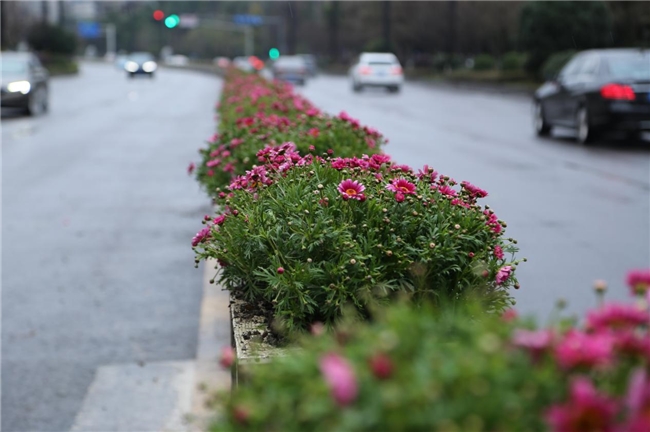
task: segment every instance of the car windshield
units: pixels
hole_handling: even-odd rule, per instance
[[[618,54],[607,56],[610,73],[615,79],[630,80],[650,80],[650,53],[646,52],[637,52],[639,53]]]
[[[155,60],[151,54],[145,53],[135,53],[129,56],[129,60],[140,63],[143,62]]]
[[[10,74],[19,73],[25,73],[27,70],[27,61],[19,59],[7,58],[3,56],[0,61],[1,69],[1,73],[12,73]]]
[[[365,54],[361,56],[360,61],[361,63],[369,65],[393,65],[398,64],[398,60],[394,55],[390,54]]]
[[[305,65],[305,61],[303,58],[299,57],[285,57],[277,60],[275,64],[278,66],[300,67]]]

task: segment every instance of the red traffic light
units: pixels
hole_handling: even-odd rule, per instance
[[[153,17],[156,21],[160,21],[164,19],[165,17],[165,15],[163,11],[159,10],[155,10],[153,13]]]

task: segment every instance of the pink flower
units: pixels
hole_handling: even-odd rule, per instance
[[[209,169],[206,174],[206,175],[210,177],[214,176],[214,171],[211,169]]]
[[[497,259],[501,260],[504,258],[504,254],[502,249],[501,246],[497,245],[494,248],[494,255]]]
[[[320,360],[320,369],[336,403],[343,407],[349,405],[356,399],[358,392],[358,388],[355,375],[351,365],[346,359],[335,353],[331,353],[323,356]]]
[[[626,280],[627,284],[630,288],[633,295],[645,294],[649,290],[650,286],[650,269],[636,269],[628,272]]]
[[[277,273],[279,274],[283,274],[285,271],[286,270],[282,267],[278,267],[277,269]]]
[[[444,185],[437,188],[440,193],[446,196],[450,197],[454,197],[458,194],[457,193],[454,189],[449,186],[445,185]],[[432,189],[436,188],[432,185]]]
[[[611,334],[602,332],[591,334],[584,333],[576,330],[570,330],[556,346],[554,351],[555,357],[558,362],[563,368],[568,369],[579,367],[597,367],[609,365],[613,361],[615,339]]]
[[[422,169],[418,171],[417,175],[418,179],[426,181],[430,183],[434,182],[438,175],[438,172],[436,171],[432,168],[427,165],[424,165]]]
[[[240,145],[244,142],[244,140],[240,138],[235,138],[230,141],[231,148],[234,148]]]
[[[571,383],[569,401],[561,405],[554,405],[547,411],[546,419],[553,432],[584,432],[588,431],[611,432],[615,430],[613,422],[617,412],[617,406],[614,400],[598,393],[589,379],[582,377],[576,377]]]
[[[516,346],[526,349],[532,354],[534,358],[538,358],[542,353],[551,347],[554,337],[552,330],[542,330],[534,331],[522,329],[516,329],[513,335],[512,343]]]
[[[633,372],[628,388],[626,399],[626,406],[628,410],[628,420],[623,430],[627,432],[647,432],[650,428],[650,381],[645,370],[642,367]]]
[[[200,243],[204,241],[209,238],[210,238],[210,227],[206,227],[201,230],[193,237],[192,242],[192,246],[195,247]]]
[[[416,194],[416,186],[405,179],[399,178],[401,179],[395,179],[391,181],[388,185],[387,184],[385,188],[393,192],[400,192],[403,194]]]
[[[221,349],[221,353],[220,357],[219,362],[222,367],[227,368],[231,367],[235,360],[236,356],[234,350],[231,346],[226,346]]]
[[[363,193],[365,186],[359,182],[348,179],[341,182],[338,186],[338,190],[343,196],[345,200],[349,199],[353,199],[362,201],[365,197]]]
[[[221,164],[221,159],[213,159],[215,160],[211,160],[207,162],[206,161],[206,166],[210,168],[215,167]]]
[[[501,316],[501,319],[506,322],[511,322],[517,319],[519,315],[515,308],[510,308],[506,310],[505,310]]]
[[[228,215],[223,214],[219,216],[218,215],[215,219],[214,217],[213,223],[216,225],[222,225],[225,220],[227,216]]]
[[[390,162],[390,156],[389,156],[385,154],[375,154],[371,156],[371,160],[375,163],[379,165],[386,164]]]
[[[512,272],[512,267],[510,266],[504,266],[498,270],[495,280],[498,286],[499,285],[500,285],[507,280],[510,276]]]
[[[195,169],[195,165],[192,161],[188,166],[187,171],[189,176],[190,175],[191,175]]]
[[[473,197],[486,197],[488,194],[485,190],[481,189],[474,185],[466,181],[462,181],[464,182],[461,182],[461,187],[467,191]]]
[[[230,173],[234,172],[235,167],[234,166],[232,163],[228,163],[223,167],[223,171],[225,172],[229,172]]]
[[[405,197],[403,193],[402,192],[398,192],[396,193],[395,194],[395,200],[399,203],[403,202],[405,199]]]
[[[319,129],[315,128],[311,128],[307,133],[309,133],[307,134],[315,138],[319,136],[320,132]]]
[[[589,312],[587,316],[587,328],[594,330],[612,329],[616,330],[636,327],[642,325],[647,324],[649,320],[648,313],[633,305],[629,305],[609,303],[597,310]]]

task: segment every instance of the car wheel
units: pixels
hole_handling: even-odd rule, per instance
[[[357,93],[361,91],[363,87],[355,81],[353,81],[352,88],[354,92],[358,92]]]
[[[534,125],[537,136],[548,136],[551,131],[551,126],[547,122],[545,118],[545,114],[541,102],[537,101],[534,107]]]
[[[48,108],[47,93],[47,89],[43,86],[38,86],[35,90],[29,97],[27,109],[27,113],[32,116],[37,116],[46,112]]]
[[[400,91],[400,86],[389,86],[388,89],[390,93],[399,93]]]
[[[576,116],[576,121],[577,133],[576,137],[578,142],[585,145],[590,144],[594,142],[596,138],[596,132],[593,128],[589,123],[589,117],[587,108],[583,106],[578,109]]]

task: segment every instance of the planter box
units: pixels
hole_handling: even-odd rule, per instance
[[[232,346],[236,353],[237,361],[232,370],[232,383],[234,388],[241,381],[245,381],[246,371],[253,367],[267,363],[273,358],[286,355],[296,350],[295,348],[279,347],[267,341],[269,335],[269,326],[266,318],[262,315],[255,315],[250,304],[235,298],[231,294],[230,301],[231,337]],[[249,315],[243,319],[242,315]]]

